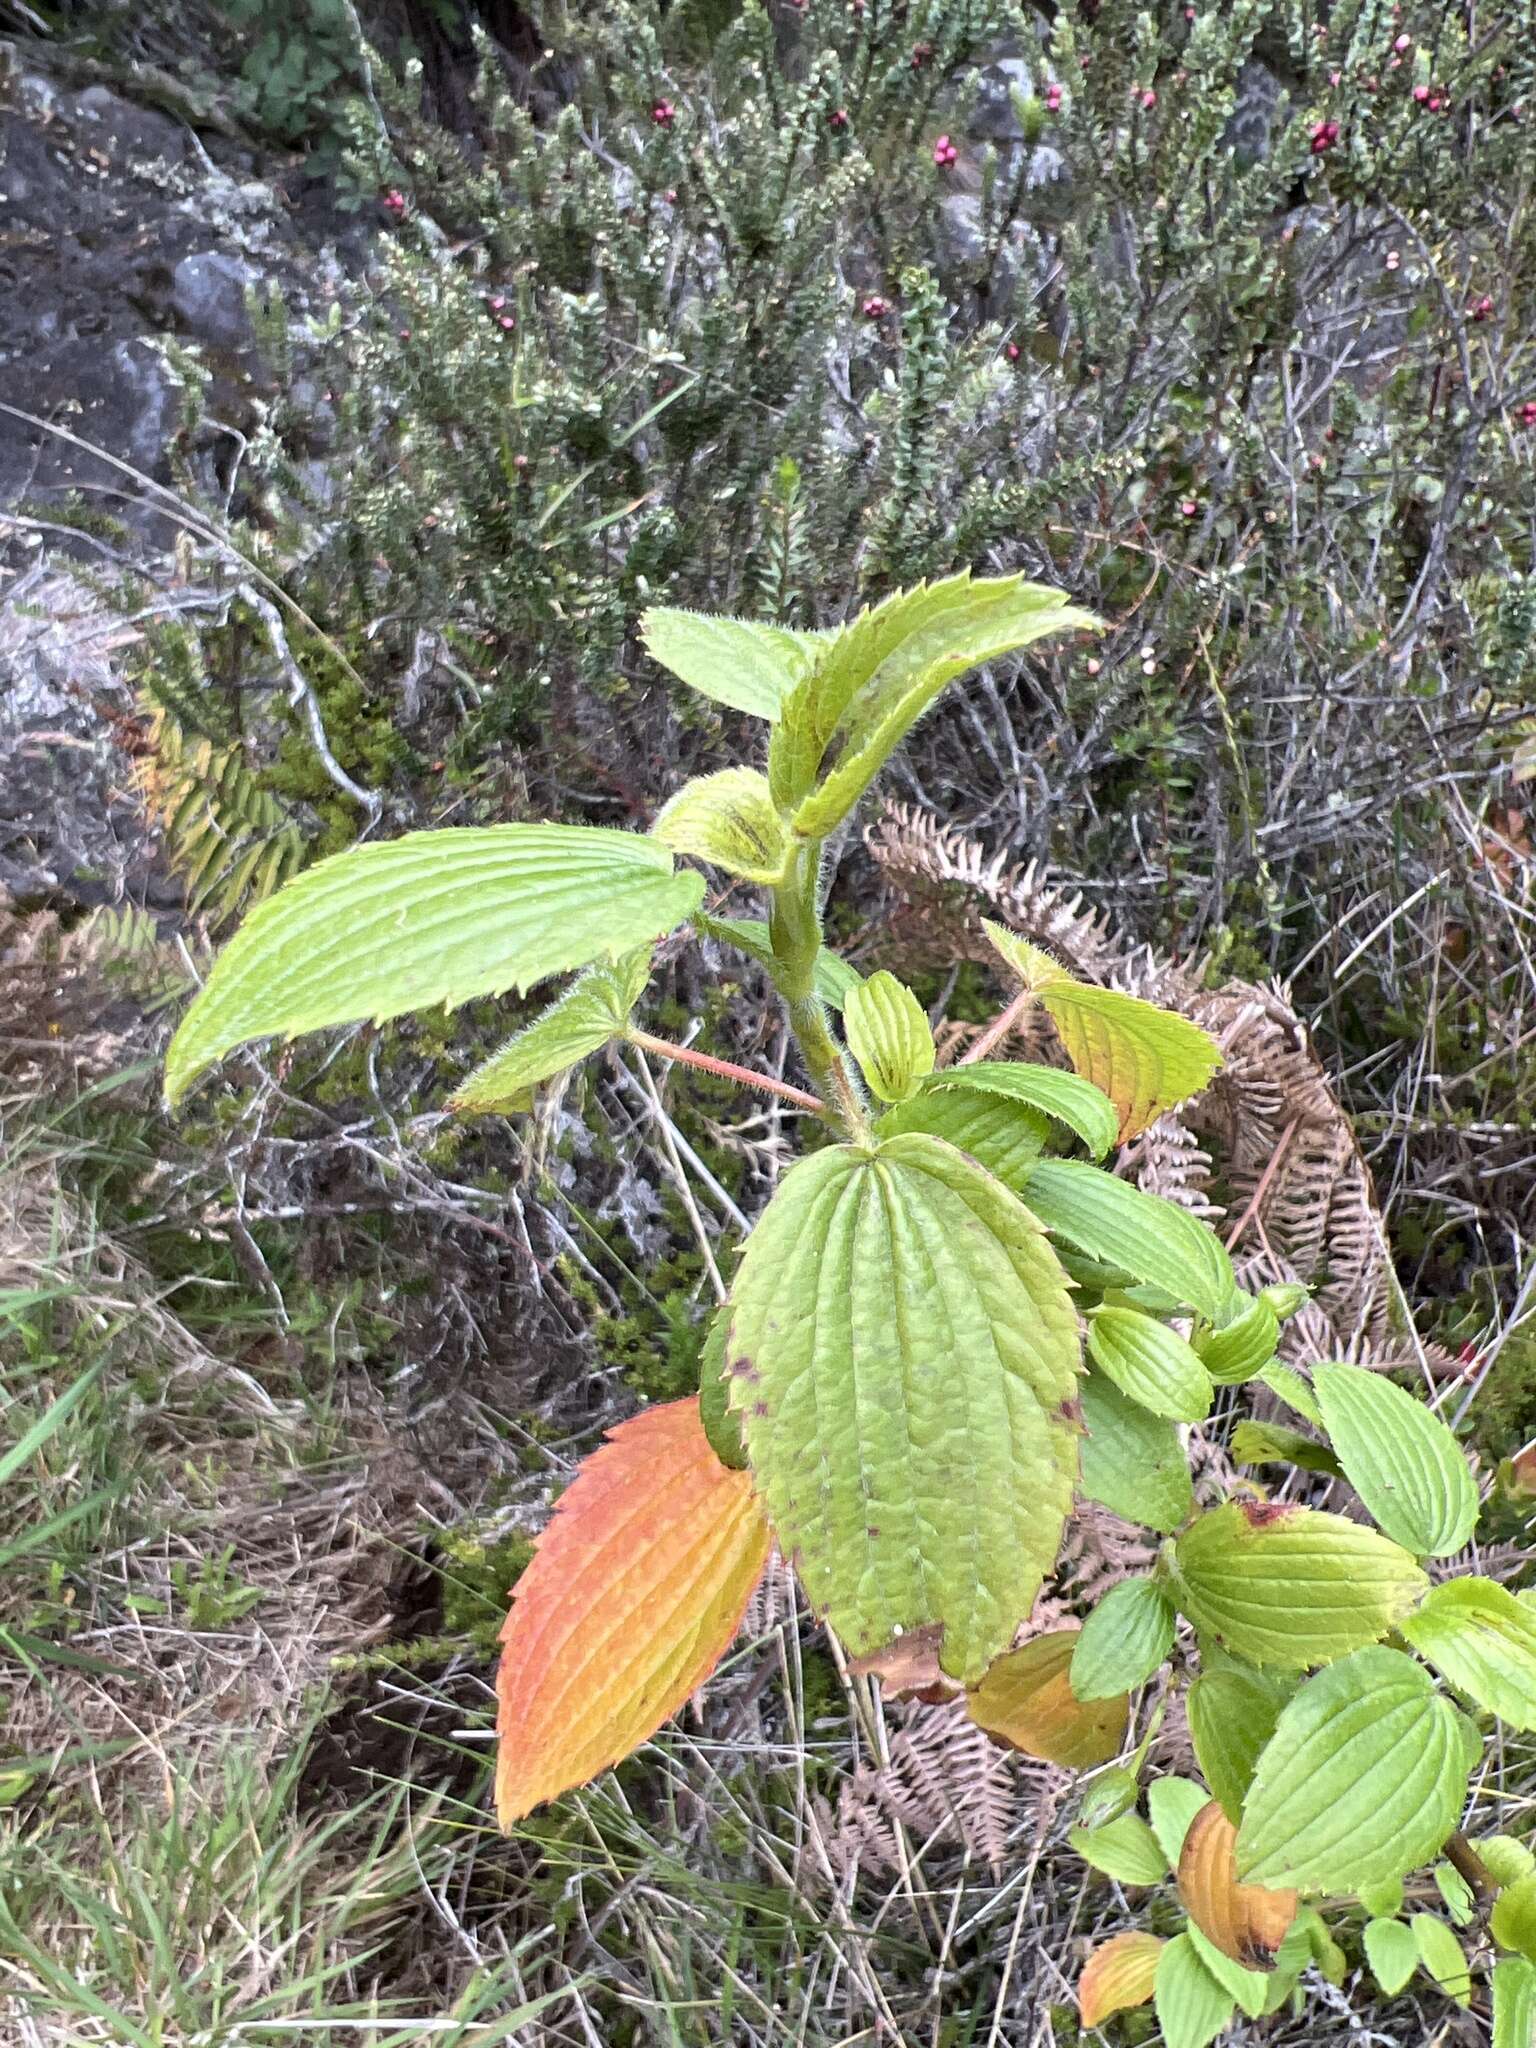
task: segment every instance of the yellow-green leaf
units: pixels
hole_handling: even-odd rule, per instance
[[[1450,1430],[1419,1401],[1381,1375],[1351,1364],[1327,1363],[1314,1368],[1313,1381],[1324,1422],[1347,1476],[1375,1521],[1391,1537],[1419,1555],[1448,1555],[1464,1547],[1478,1519],[1478,1495],[1466,1459]]]
[[[1143,2006],[1152,1998],[1158,1961],[1164,1945],[1162,1939],[1144,1932],[1130,1931],[1114,1936],[1094,1949],[1081,1974],[1078,1987],[1079,2015],[1084,2028],[1096,2028],[1115,2013]]]
[[[826,635],[801,633],[758,621],[659,607],[649,610],[642,619],[642,635],[649,652],[658,663],[698,692],[739,711],[771,721],[777,718],[784,698],[806,674],[825,646]]]
[[[1212,1385],[1195,1351],[1181,1336],[1156,1319],[1130,1307],[1106,1306],[1093,1310],[1088,1319],[1088,1350],[1095,1364],[1130,1398],[1156,1415],[1183,1422],[1201,1421],[1211,1411]]]
[[[1424,1668],[1394,1649],[1364,1648],[1307,1681],[1282,1711],[1274,1734],[1261,1756],[1238,1832],[1238,1874],[1247,1881],[1317,1892],[1352,1892],[1399,1877],[1435,1857],[1458,1822],[1466,1794],[1470,1759],[1464,1718],[1434,1687]]]
[[[1339,1516],[1293,1506],[1234,1501],[1200,1516],[1178,1540],[1173,1555],[1175,1600],[1196,1627],[1248,1661],[1294,1671],[1329,1662],[1380,1638],[1401,1621],[1427,1589],[1427,1578],[1407,1553],[1376,1532]]]
[[[1074,1627],[1039,1636],[997,1659],[965,1697],[969,1717],[998,1740],[1033,1757],[1071,1769],[1086,1769],[1119,1753],[1127,1727],[1128,1703],[1125,1695],[1081,1701],[1071,1688],[1070,1669],[1079,1633]]]
[[[1141,1409],[1100,1373],[1090,1372],[1080,1385],[1084,1432],[1081,1448],[1081,1492],[1116,1514],[1165,1534],[1178,1527],[1193,1511],[1193,1490],[1187,1459],[1174,1425]]]
[[[1158,1586],[1148,1578],[1128,1578],[1111,1587],[1086,1619],[1074,1649],[1071,1667],[1071,1687],[1078,1699],[1088,1701],[1127,1693],[1150,1678],[1167,1658],[1174,1639],[1176,1614]]]
[[[1085,1861],[1118,1883],[1148,1886],[1160,1883],[1171,1868],[1150,1826],[1138,1815],[1127,1812],[1094,1828],[1076,1827],[1069,1832],[1069,1843]]]
[[[1195,1818],[1206,1804],[1209,1796],[1205,1788],[1192,1780],[1170,1773],[1155,1779],[1148,1786],[1146,1800],[1150,1823],[1170,1867],[1176,1872],[1188,1832]]]
[[[612,965],[589,969],[538,1018],[518,1032],[464,1079],[447,1105],[461,1113],[518,1110],[528,1107],[534,1087],[571,1067],[623,1033],[651,972],[652,951],[644,946]]]
[[[1109,1173],[1081,1161],[1042,1159],[1029,1173],[1023,1197],[1048,1231],[1083,1253],[1162,1290],[1176,1303],[1184,1304],[1211,1318],[1220,1316],[1236,1289],[1229,1255],[1215,1233],[1181,1205],[1148,1194]]]
[[[1243,1421],[1233,1432],[1229,1451],[1236,1464],[1289,1463],[1302,1469],[1342,1477],[1342,1468],[1334,1451],[1302,1432],[1272,1421]]]
[[[1115,1143],[1119,1121],[1113,1106],[1099,1089],[1072,1072],[1022,1062],[980,1062],[938,1071],[923,1085],[930,1090],[971,1089],[1006,1097],[1040,1111],[1074,1131],[1097,1160]]]
[[[1168,1942],[1158,1960],[1155,1977],[1154,2004],[1165,2048],[1204,2048],[1226,2029],[1233,2018],[1236,2002],[1199,1955],[1187,1932]]]
[[[1460,2006],[1468,2006],[1471,1996],[1470,1968],[1460,1942],[1452,1930],[1434,1915],[1420,1912],[1412,1916],[1409,1925],[1421,1966],[1444,1994]]]
[[[1197,1763],[1205,1780],[1234,1824],[1241,1818],[1244,1801],[1263,1748],[1273,1734],[1286,1695],[1264,1676],[1226,1668],[1202,1672],[1190,1687],[1186,1700],[1187,1718]]]
[[[1196,1342],[1196,1348],[1211,1379],[1221,1384],[1241,1383],[1258,1375],[1274,1359],[1279,1332],[1279,1321],[1272,1306],[1260,1297],[1239,1296],[1228,1305],[1227,1317],[1220,1327],[1206,1330]]]
[[[885,1103],[898,1103],[913,1095],[922,1079],[932,1072],[936,1050],[926,1014],[914,993],[890,973],[881,970],[849,991],[844,1004],[844,1025],[848,1043],[872,1093]]]
[[[1368,1921],[1363,1931],[1363,1943],[1367,1961],[1379,1988],[1387,1997],[1395,1997],[1405,1987],[1419,1963],[1418,1946],[1412,1931],[1404,1922],[1395,1919],[1375,1918]]]
[[[774,958],[768,922],[762,919],[721,918],[702,911],[695,915],[695,925],[707,935],[730,944],[765,966],[772,965]],[[819,999],[835,1010],[841,1010],[850,989],[859,983],[861,976],[852,965],[830,949],[823,947],[818,950],[813,966],[813,990]]]
[[[660,811],[651,828],[651,835],[674,852],[694,856],[743,879],[769,885],[781,879],[790,845],[765,777],[756,770],[737,766],[685,783]]]
[[[1508,1958],[1496,1963],[1491,1976],[1492,2008],[1492,2048],[1532,2048],[1536,2041],[1536,1967],[1524,1959]]]
[[[1454,1686],[1516,1729],[1536,1730],[1536,1615],[1500,1584],[1478,1576],[1449,1580],[1432,1588],[1419,1607],[1400,1623],[1402,1635]]]
[[[1045,1115],[1013,1100],[976,1091],[920,1089],[918,1093],[887,1111],[876,1126],[879,1136],[887,1137],[910,1131],[923,1131],[943,1139],[967,1154],[1017,1193],[1022,1189],[1031,1167],[1041,1154],[1050,1134]]]

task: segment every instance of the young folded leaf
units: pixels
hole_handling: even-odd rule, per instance
[[[1070,1675],[1072,1690],[1079,1700],[1090,1701],[1127,1693],[1150,1678],[1166,1660],[1174,1640],[1176,1614],[1156,1583],[1146,1578],[1129,1578],[1111,1587],[1085,1620],[1073,1654]]]
[[[1418,1555],[1450,1555],[1470,1540],[1480,1510],[1477,1489],[1460,1446],[1445,1424],[1412,1395],[1380,1375],[1351,1364],[1329,1363],[1315,1367],[1313,1380],[1323,1419],[1347,1476],[1373,1518],[1386,1533]]]
[[[1164,1942],[1152,1934],[1132,1931],[1115,1936],[1095,1948],[1080,1976],[1078,1988],[1079,2015],[1084,2028],[1096,2028],[1115,2013],[1143,2006],[1151,2000],[1157,1966]]]
[[[919,1130],[944,1140],[969,1155],[1016,1193],[1022,1189],[1029,1171],[1042,1152],[1051,1132],[1042,1113],[1010,1099],[962,1089],[922,1090],[883,1114],[876,1128],[882,1138]]]
[[[791,1167],[748,1241],[732,1292],[726,1352],[732,1404],[742,1415],[752,1468],[782,1550],[794,1558],[809,1598],[855,1657],[874,1657],[914,1629],[942,1629],[942,1670],[967,1683],[1010,1644],[1056,1554],[1076,1467],[1079,1336],[1064,1277],[1042,1231],[1010,1191],[950,1145],[920,1132],[885,1139],[874,1152],[832,1145]]]
[[[771,798],[766,778],[755,770],[737,766],[685,783],[660,811],[651,827],[651,836],[675,852],[699,858],[739,878],[770,886],[781,878],[789,852],[789,838]]]
[[[1099,1089],[1075,1074],[1026,1062],[983,1062],[940,1070],[923,1083],[926,1090],[968,1089],[994,1093],[1038,1109],[1077,1133],[1095,1159],[1102,1157],[1116,1140],[1119,1121],[1113,1105]]]
[[[844,1006],[844,1026],[849,1046],[872,1093],[883,1102],[897,1104],[914,1094],[923,1078],[932,1072],[936,1050],[926,1014],[912,991],[883,969],[849,991]]]
[[[1195,1346],[1210,1377],[1219,1384],[1236,1384],[1261,1374],[1274,1358],[1279,1335],[1279,1320],[1272,1306],[1260,1297],[1239,1296],[1229,1304],[1228,1319],[1218,1328],[1205,1330]]]
[[[985,933],[1004,961],[1046,1009],[1078,1074],[1098,1085],[1119,1112],[1121,1141],[1137,1134],[1168,1109],[1203,1090],[1222,1063],[1220,1051],[1208,1034],[1184,1017],[1121,992],[1078,981],[1037,948],[992,921],[983,919]]]
[[[1221,1314],[1237,1289],[1230,1260],[1218,1236],[1188,1211],[1083,1162],[1044,1158],[1030,1172],[1023,1192],[1026,1203],[1048,1230],[1090,1257],[1122,1269],[1166,1292],[1172,1299],[1214,1319]]]
[[[778,716],[783,699],[800,681],[824,648],[827,635],[792,631],[762,622],[661,607],[649,609],[641,621],[642,636],[653,659],[696,691],[734,709],[771,721]]]
[[[728,1313],[721,1307],[713,1317],[701,1351],[699,1400],[700,1420],[707,1440],[722,1464],[732,1471],[745,1471],[748,1463],[740,1415],[729,1408],[729,1384],[725,1369],[725,1344]]]
[[[1304,1433],[1275,1422],[1245,1421],[1234,1430],[1230,1445],[1230,1455],[1236,1464],[1289,1463],[1299,1468],[1338,1477],[1342,1476],[1342,1468],[1335,1453]]]
[[[1175,1421],[1198,1422],[1209,1414],[1213,1395],[1212,1383],[1193,1348],[1171,1328],[1136,1309],[1106,1305],[1092,1311],[1088,1318],[1088,1351],[1095,1363],[1127,1396],[1152,1413]]]
[[[514,1592],[498,1673],[496,1808],[503,1828],[565,1790],[586,1782],[630,1753],[683,1704],[711,1672],[732,1640],[767,1558],[770,1537],[747,1474],[726,1470],[703,1435],[697,1402],[690,1399],[646,1410],[611,1432],[606,1443],[586,1459],[559,1504]]]
[[[1081,1383],[1080,1394],[1084,1432],[1081,1448],[1080,1492],[1115,1514],[1166,1534],[1177,1528],[1193,1511],[1193,1488],[1188,1464],[1174,1425],[1141,1409],[1100,1373],[1090,1372]]]
[[[1087,1769],[1118,1754],[1124,1739],[1129,1712],[1126,1695],[1080,1701],[1071,1688],[1070,1669],[1080,1632],[1074,1627],[1039,1636],[999,1658],[966,1696],[966,1709],[974,1722],[999,1741],[1030,1756],[1068,1769]]]
[[[1238,1882],[1235,1857],[1236,1829],[1214,1797],[1197,1813],[1186,1834],[1177,1866],[1178,1891],[1193,1923],[1217,1950],[1249,1971],[1267,1971],[1273,1967],[1283,1941],[1296,1916],[1299,1900],[1295,1889],[1272,1889]]]
[[[610,966],[590,968],[538,1018],[518,1032],[465,1078],[446,1106],[461,1113],[523,1110],[530,1106],[532,1089],[597,1051],[627,1029],[631,1013],[650,976],[653,950],[647,946],[628,954]]]
[[[1284,1709],[1260,1759],[1238,1832],[1237,1869],[1243,1881],[1315,1892],[1351,1892],[1399,1877],[1434,1858],[1458,1823],[1466,1795],[1470,1758],[1465,1720],[1410,1657],[1380,1646],[1361,1650],[1306,1682]]]
[[[1231,2024],[1237,2001],[1212,1973],[1185,1932],[1167,1943],[1159,1959],[1155,1975],[1154,2004],[1165,2048],[1205,2048]]]
[[[670,852],[650,838],[605,828],[516,825],[435,830],[356,846],[305,871],[253,911],[223,950],[172,1040],[166,1059],[165,1096],[173,1105],[197,1075],[242,1041],[278,1034],[285,1036],[503,993],[632,949],[673,928],[692,913],[704,892],[701,875],[674,871]]]
[[[1374,1531],[1336,1515],[1297,1507],[1234,1501],[1200,1516],[1178,1540],[1173,1553],[1173,1598],[1198,1629],[1253,1663],[1295,1670],[1330,1662],[1385,1636],[1422,1597],[1429,1583],[1410,1555]]]
[[[1449,1580],[1433,1587],[1418,1608],[1400,1623],[1401,1634],[1449,1683],[1515,1729],[1536,1730],[1536,1614],[1499,1583],[1477,1576]]]

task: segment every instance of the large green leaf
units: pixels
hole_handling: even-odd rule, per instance
[[[1088,1319],[1088,1350],[1095,1364],[1128,1396],[1153,1413],[1172,1420],[1190,1422],[1203,1420],[1210,1411],[1213,1393],[1211,1380],[1191,1346],[1168,1326],[1134,1308],[1106,1306],[1093,1310]]]
[[[1376,1645],[1356,1652],[1305,1683],[1282,1712],[1250,1788],[1236,1846],[1239,1875],[1246,1881],[1318,1892],[1349,1891],[1391,1880],[1432,1859],[1456,1826],[1466,1794],[1469,1755],[1463,1718],[1413,1659]]]
[[[789,851],[789,839],[770,795],[766,778],[756,770],[739,766],[688,781],[665,805],[650,828],[652,836],[675,852],[702,859],[742,879],[770,885],[781,878]]]
[[[1536,2041],[1536,1966],[1523,1959],[1509,1958],[1497,1962],[1491,1976],[1492,2008],[1492,2048],[1532,2048]]]
[[[776,800],[792,817],[793,830],[803,838],[823,838],[846,816],[903,739],[949,681],[968,670],[1048,635],[1099,624],[1092,616],[1071,606],[1057,590],[1025,583],[1019,576],[978,580],[965,573],[896,594],[852,621],[833,637],[811,672],[785,697],[771,740],[769,770]]]
[[[284,1036],[527,988],[558,973],[616,956],[669,930],[692,913],[703,893],[702,876],[674,871],[670,853],[651,838],[609,829],[532,824],[436,830],[354,847],[303,872],[250,914],[224,949],[173,1039],[166,1061],[166,1098],[173,1104],[197,1075],[242,1041],[280,1033]]]
[[[1087,1617],[1073,1652],[1070,1674],[1071,1691],[1081,1700],[1095,1700],[1129,1692],[1149,1679],[1167,1658],[1174,1639],[1176,1614],[1159,1587],[1148,1578],[1129,1578],[1114,1585]]]
[[[1410,1555],[1378,1533],[1339,1516],[1293,1506],[1274,1506],[1247,1501],[1228,1503],[1201,1516],[1180,1536],[1173,1555],[1174,1598],[1196,1628],[1253,1663],[1293,1670],[1330,1662],[1386,1635],[1421,1598],[1429,1583]]]
[[[793,1166],[749,1239],[732,1292],[726,1359],[756,1481],[783,1552],[794,1559],[808,1595],[855,1656],[876,1656],[915,1631],[931,1631],[945,1671],[970,1683],[1009,1645],[1057,1551],[1076,1466],[1079,1335],[1065,1280],[1044,1235],[1016,1196],[955,1148],[923,1132],[886,1139],[875,1151],[831,1146]]]
[[[1214,1320],[1219,1317],[1237,1289],[1229,1257],[1218,1236],[1183,1207],[1145,1192],[1085,1162],[1043,1159],[1030,1171],[1024,1192],[1025,1201],[1050,1233],[1095,1259],[1128,1272]]]
[[[894,976],[882,969],[849,991],[844,1004],[844,1023],[848,1044],[872,1093],[884,1103],[897,1103],[911,1096],[934,1065],[935,1047],[927,1016],[914,993]]]
[[[1433,1587],[1419,1607],[1399,1624],[1402,1635],[1448,1682],[1515,1729],[1536,1730],[1536,1614],[1500,1584],[1479,1576],[1449,1580]]]
[[[1115,1140],[1119,1122],[1111,1102],[1091,1083],[1063,1070],[1020,1062],[978,1062],[933,1073],[924,1085],[929,1090],[962,1089],[980,1090],[1005,1096],[1039,1110],[1067,1126],[1081,1138],[1094,1158],[1102,1157]]]
[[[1154,1988],[1154,2005],[1165,2048],[1206,2048],[1232,2021],[1237,2001],[1205,1964],[1187,1932],[1167,1942],[1158,1959]]]
[[[1085,1432],[1081,1447],[1081,1492],[1116,1514],[1165,1534],[1177,1528],[1193,1511],[1193,1490],[1187,1460],[1174,1425],[1141,1409],[1100,1373],[1090,1372],[1081,1383],[1080,1395]]]
[[[1448,1555],[1462,1548],[1470,1538],[1479,1512],[1478,1492],[1464,1455],[1447,1426],[1411,1394],[1380,1375],[1351,1364],[1333,1363],[1316,1366],[1312,1379],[1325,1424],[1347,1476],[1373,1518],[1388,1535],[1419,1555]]]
[[[943,1139],[970,1155],[1017,1193],[1049,1137],[1049,1124],[1041,1113],[1013,1100],[968,1090],[924,1090],[882,1115],[877,1128],[882,1137],[909,1131],[924,1131]]]
[[[643,946],[612,965],[589,969],[539,1017],[522,1029],[464,1079],[447,1105],[463,1113],[527,1108],[533,1087],[576,1064],[626,1030],[631,1012],[651,974],[651,948]]]
[[[1231,1669],[1203,1670],[1190,1687],[1186,1699],[1187,1718],[1195,1756],[1204,1779],[1234,1825],[1238,1822],[1261,1752],[1275,1730],[1285,1695],[1261,1674]]]
[[[642,636],[653,659],[698,692],[740,711],[768,720],[777,718],[783,699],[806,674],[824,645],[824,635],[800,633],[752,620],[699,614],[676,608],[657,607],[647,611],[642,620]]]
[[[1004,961],[1046,1009],[1077,1072],[1097,1085],[1113,1103],[1119,1115],[1121,1139],[1135,1135],[1167,1109],[1202,1090],[1222,1063],[1219,1049],[1207,1033],[1186,1018],[1123,992],[1077,981],[1045,953],[992,921],[982,920],[987,936]]]
[[[696,925],[708,935],[731,944],[765,966],[772,964],[774,957],[767,920],[722,918],[700,911],[695,918]],[[858,985],[862,977],[853,966],[830,949],[823,947],[818,950],[813,969],[814,991],[819,1000],[840,1011],[850,989]]]

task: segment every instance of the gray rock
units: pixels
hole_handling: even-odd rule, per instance
[[[171,307],[182,330],[195,339],[232,353],[251,342],[252,332],[245,294],[261,283],[261,274],[242,258],[220,251],[201,251],[182,257],[173,270],[170,297]]]
[[[89,144],[119,164],[131,161],[181,163],[191,153],[187,132],[173,119],[152,109],[124,100],[101,84],[78,93],[70,111]]]
[[[1028,61],[1019,57],[1007,57],[993,63],[978,74],[976,97],[966,121],[966,132],[975,139],[1003,143],[1023,142],[1024,131],[1014,104],[1015,95],[1031,96],[1036,89],[1033,70]]]
[[[1242,66],[1238,75],[1236,105],[1223,133],[1223,143],[1232,149],[1239,163],[1247,166],[1269,157],[1275,127],[1285,119],[1289,111],[1289,95],[1280,78],[1264,63],[1250,57]]]

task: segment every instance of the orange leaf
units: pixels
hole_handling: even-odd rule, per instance
[[[1081,2022],[1086,2029],[1096,2027],[1116,2012],[1144,2005],[1152,1998],[1157,1962],[1165,1943],[1150,1933],[1128,1932],[1114,1937],[1094,1949],[1081,1975],[1077,1991]]]
[[[651,1408],[619,1426],[583,1464],[559,1504],[514,1592],[498,1673],[496,1805],[502,1827],[624,1758],[681,1706],[711,1672],[733,1638],[768,1555],[769,1532],[746,1471],[727,1470],[707,1443],[695,1398]]]
[[[966,1699],[970,1718],[995,1738],[1034,1757],[1071,1769],[1088,1768],[1117,1754],[1123,1743],[1128,1717],[1127,1694],[1081,1703],[1071,1691],[1068,1673],[1079,1630],[1075,1627],[1039,1636],[996,1660]]]
[[[1238,1882],[1234,1852],[1237,1829],[1214,1798],[1196,1814],[1188,1829],[1178,1863],[1177,1886],[1191,1920],[1210,1943],[1230,1959],[1253,1971],[1273,1968],[1275,1956],[1296,1915],[1299,1894],[1294,1890],[1276,1890]]]

